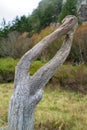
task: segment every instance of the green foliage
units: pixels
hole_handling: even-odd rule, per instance
[[[3,82],[8,82],[13,81],[14,77],[15,66],[17,65],[18,60],[15,60],[11,58],[4,58],[6,59],[1,58],[0,61],[0,83]]]
[[[24,15],[19,18],[18,15],[15,19],[15,20],[12,21],[12,26],[10,27],[10,31],[15,31],[15,30],[19,32],[26,32],[24,31],[28,32],[30,27],[29,18]]]
[[[35,114],[35,130],[71,130],[86,130],[87,128],[87,109],[86,111],[87,105],[87,95],[81,95],[75,92],[69,92],[64,90],[58,89],[57,90],[58,86],[53,86],[53,90],[52,88],[50,89],[49,87],[51,86],[47,86],[44,91],[44,96],[42,100],[38,106],[37,107]],[[0,84],[0,126],[6,126],[7,124],[8,106],[9,101],[12,94],[13,88],[13,84]]]
[[[0,83],[5,82],[10,82],[14,80],[14,78],[15,68],[19,60],[17,59],[15,60],[11,58],[0,58]],[[33,75],[39,68],[45,64],[44,62],[38,61],[34,61],[31,65],[30,71],[30,75]]]
[[[47,26],[51,23],[53,22],[57,22],[58,16],[61,10],[62,5],[62,1],[60,0],[53,0],[55,1],[49,0],[43,0],[39,3],[39,7],[38,5],[37,9],[34,10],[31,16],[29,16],[29,25],[30,23],[29,36],[30,36],[35,33],[39,32],[39,31]]]
[[[35,61],[31,64],[30,75],[33,75],[38,69],[42,67],[45,63],[40,61]]]
[[[53,0],[55,1],[51,0],[42,0],[39,4],[38,9],[38,13],[40,21],[40,25],[42,29],[43,28],[47,26],[51,23],[53,22],[57,22],[58,16],[61,10],[62,4],[62,0]]]
[[[27,16],[24,15],[19,18],[18,16],[14,19],[10,25],[5,25],[7,26],[3,25],[3,27],[4,28],[0,30],[0,38],[6,37],[7,36],[9,32],[15,31],[22,32],[29,32],[29,37],[33,36],[31,35],[38,32],[43,28],[47,26],[51,23],[53,22],[57,22],[58,16],[61,10],[62,6],[62,0],[42,0],[39,4],[39,6],[33,11],[31,15],[27,17]],[[4,25],[5,21],[3,21],[3,23]]]
[[[65,4],[64,4],[61,12],[58,18],[58,21],[61,22],[65,16],[69,15],[73,15],[77,16],[77,0],[67,0]]]
[[[15,67],[16,63],[17,65],[17,60],[11,59],[13,58],[7,58],[3,59],[5,58],[0,58],[0,72],[10,72],[14,71]]]
[[[1,26],[0,31],[0,40],[3,38],[7,38],[9,31],[10,33],[10,29],[11,25],[9,21],[7,25],[6,22],[6,21],[3,17],[1,24],[0,25]]]
[[[80,65],[74,66],[70,64],[65,64],[67,65],[62,65],[62,67],[60,67],[60,68],[52,78],[52,79],[48,82],[54,86],[57,84],[58,84],[64,89],[66,89],[80,92],[81,93],[87,93],[87,66],[85,65]],[[0,59],[0,83],[3,82],[10,82],[14,80],[14,74],[15,68],[18,62],[18,60],[15,60],[11,58],[6,58],[8,59]],[[37,60],[38,61],[34,61],[31,65],[30,70],[30,75],[32,75],[40,68],[46,63],[46,61],[44,62]]]

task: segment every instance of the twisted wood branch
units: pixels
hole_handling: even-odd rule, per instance
[[[37,105],[41,99],[43,94],[43,88],[47,83],[49,80],[55,73],[59,67],[63,64],[67,57],[70,51],[72,43],[74,33],[76,29],[77,25],[77,18],[74,16],[68,16],[63,20],[62,25],[59,26],[57,30],[54,31],[54,32],[47,36],[39,42],[39,43],[26,53],[24,55],[19,62],[16,68],[15,75],[15,79],[14,81],[15,87],[10,103],[9,107],[9,111],[8,126],[9,130],[33,130],[33,126],[34,111]],[[30,66],[33,60],[35,60],[41,53],[44,50],[57,39],[63,36],[64,35],[65,35],[65,39],[61,48],[60,49],[52,59],[42,67],[32,76],[29,75],[29,72]]]

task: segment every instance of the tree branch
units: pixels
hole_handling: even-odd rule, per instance
[[[55,31],[49,35],[47,36],[43,39],[36,45],[23,56],[18,64],[18,67],[17,65],[15,76],[16,78],[15,79],[17,83],[17,79],[22,79],[23,75],[26,77],[27,75],[28,77],[28,71],[29,73],[30,66],[33,60],[35,60],[38,56],[38,54],[39,56],[44,49],[45,51],[45,47],[46,48],[57,39],[64,35],[66,35],[71,29],[72,31],[77,22],[77,18],[74,16],[69,16],[67,17],[63,20],[63,21],[62,25]]]
[[[70,51],[72,43],[73,37],[74,32],[70,32],[70,34],[67,34],[65,38],[65,40],[61,48],[51,60],[37,71],[32,77],[32,87],[30,89],[31,91],[30,92],[31,94],[35,94],[38,90],[43,89],[43,88],[55,73],[59,67],[63,64],[67,57]]]

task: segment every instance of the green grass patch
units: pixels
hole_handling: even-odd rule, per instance
[[[52,89],[51,90],[49,86],[47,86],[44,91],[44,96],[42,100],[37,107],[35,114],[35,130],[87,130],[87,95],[82,95],[75,92],[70,92],[63,90],[59,89],[55,89],[59,87],[57,86],[56,88]],[[7,119],[8,105],[10,98],[11,95],[13,90],[13,84],[11,83],[7,83],[9,84],[0,84],[0,127],[3,126],[7,125]]]

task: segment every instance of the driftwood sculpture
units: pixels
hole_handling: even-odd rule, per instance
[[[77,18],[74,16],[68,16],[63,20],[62,25],[59,26],[59,28],[49,35],[47,36],[36,45],[30,50],[26,53],[24,55],[19,62],[16,68],[15,75],[14,85],[14,89],[9,106],[8,125],[8,130],[33,130],[34,128],[34,113],[36,106],[40,101],[42,98],[43,93],[43,89],[44,87],[55,73],[57,69],[61,66],[66,59],[70,51],[72,43],[74,33],[76,29],[77,25]],[[29,72],[30,66],[33,60],[34,60],[40,55],[43,50],[49,46],[50,46],[51,43],[64,35],[65,35],[65,40],[61,48],[60,49],[52,59],[42,67],[32,76],[29,75]]]

